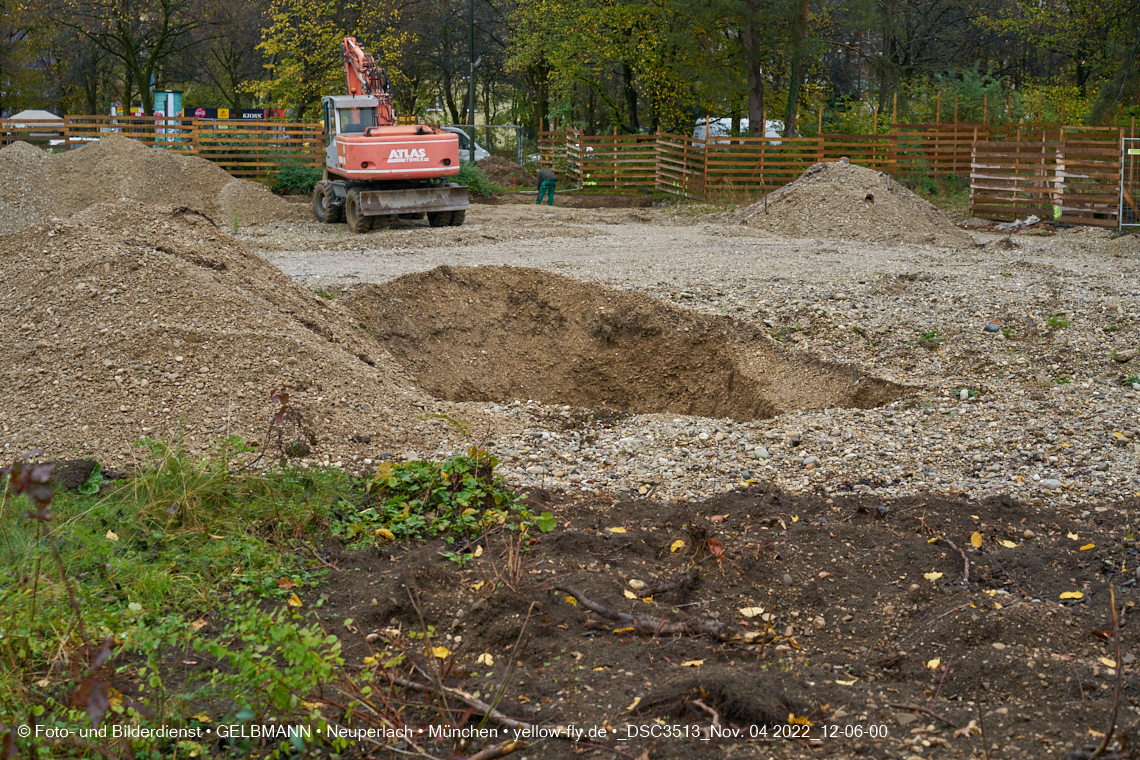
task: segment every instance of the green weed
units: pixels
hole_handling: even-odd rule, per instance
[[[1046,322],[1047,326],[1051,329],[1061,329],[1071,326],[1071,322],[1065,314],[1054,314],[1049,316]]]
[[[937,330],[930,330],[922,333],[917,342],[918,345],[929,350],[934,351],[938,349],[945,340],[944,338],[940,337]]]

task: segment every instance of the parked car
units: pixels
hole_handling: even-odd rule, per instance
[[[471,142],[469,137],[465,131],[457,127],[449,126],[443,126],[442,130],[448,132],[453,133],[458,135],[461,160],[470,160],[470,154]],[[476,162],[489,157],[492,155],[475,141],[475,160]]]

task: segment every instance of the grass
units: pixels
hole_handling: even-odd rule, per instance
[[[1069,327],[1072,324],[1065,314],[1052,314],[1046,321],[1047,326],[1052,329],[1060,329]]]
[[[220,440],[207,457],[190,456],[178,443],[143,441],[144,465],[132,479],[100,484],[93,476],[85,494],[63,492],[38,514],[15,480],[0,482],[0,549],[6,556],[0,575],[0,726],[23,725],[33,713],[37,724],[80,729],[101,722],[190,727],[270,718],[321,723],[312,702],[331,679],[364,700],[368,688],[345,682],[339,639],[326,633],[315,613],[296,596],[320,584],[326,571],[307,550],[340,535],[360,546],[431,534],[447,539],[476,534],[489,525],[553,527],[550,515],[533,517],[493,473],[495,459],[481,449],[438,463],[411,462],[385,468],[369,483],[333,467],[302,469],[285,465],[255,472],[239,465],[251,449],[236,437]],[[165,739],[133,742],[135,758],[207,755],[209,748]],[[67,741],[50,746],[18,738],[28,757],[93,757],[101,754]],[[205,657],[217,668],[189,673],[177,662]],[[102,650],[106,665],[87,665]],[[361,524],[369,529],[345,535]]]

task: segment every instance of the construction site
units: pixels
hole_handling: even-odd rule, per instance
[[[154,130],[65,139],[67,150],[15,139],[0,149],[0,441],[6,472],[3,602],[3,656],[10,671],[0,757],[171,757],[706,758],[1134,758],[1139,717],[1136,513],[1140,489],[1140,241],[1133,212],[1139,172],[1129,133],[992,135],[935,124],[929,161],[965,162],[959,202],[935,205],[895,152],[807,138],[739,138],[740,148],[665,135],[593,139],[571,131],[548,132],[537,163],[559,175],[552,206],[538,205],[535,173],[499,155],[479,162],[497,193],[468,193],[454,133],[385,116],[384,82],[349,78],[348,96],[328,97],[313,193],[283,196]],[[178,728],[160,735],[16,734],[16,724],[58,730],[134,726]],[[33,609],[56,610],[67,631],[50,633]],[[221,735],[225,725],[274,731]],[[288,726],[319,730],[299,741]]]

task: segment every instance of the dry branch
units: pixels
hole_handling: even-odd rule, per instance
[[[888,703],[888,706],[897,709],[920,712],[931,716],[941,721],[949,726],[957,728],[957,724],[936,712],[920,706],[906,703]]]
[[[955,550],[961,557],[964,564],[963,577],[965,582],[969,584],[969,578],[970,564],[965,552],[956,545],[950,540],[944,537],[942,537],[938,540],[945,543],[951,548]]]
[[[526,742],[519,740],[509,740],[483,749],[467,758],[467,760],[497,760],[515,751],[525,749],[529,746]]]
[[[694,616],[675,621],[670,621],[651,615],[635,615],[611,609],[593,601],[576,589],[566,586],[555,586],[554,589],[570,595],[582,606],[609,620],[616,622],[640,634],[652,636],[693,634],[708,635],[723,641],[751,642],[761,636],[761,632],[751,632],[740,634],[731,632],[728,624],[701,617]]]

